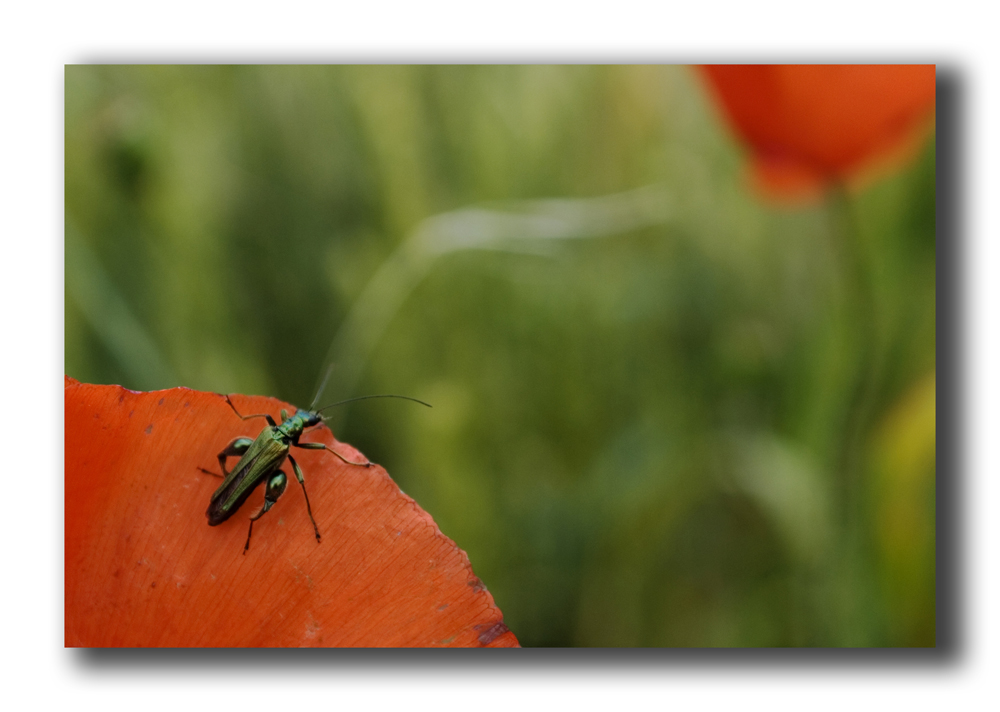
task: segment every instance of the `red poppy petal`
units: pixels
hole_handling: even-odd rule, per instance
[[[249,516],[263,504],[263,488],[256,490],[238,513],[215,528],[207,525],[206,508],[220,480],[197,469],[219,470],[216,455],[235,437],[256,435],[264,420],[240,421],[220,395],[179,388],[146,394],[117,387],[84,384],[65,378],[66,443],[65,634],[66,646],[107,647],[466,646],[517,647],[490,593],[472,571],[468,558],[412,499],[402,493],[381,467],[349,466],[325,451],[296,450],[322,540],[317,544],[301,490],[288,464],[289,486],[273,508],[254,525],[250,550],[243,555]],[[244,414],[295,409],[272,398],[238,396],[232,399]],[[360,452],[338,442],[324,425],[303,436],[303,441],[323,441],[352,461],[365,462]]]
[[[861,182],[904,162],[914,153],[927,130],[935,101],[935,67],[931,65],[712,65],[701,68],[733,130],[750,148],[760,186],[775,194],[803,192],[811,184],[815,189],[833,181]]]

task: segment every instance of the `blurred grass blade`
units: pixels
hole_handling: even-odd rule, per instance
[[[734,443],[737,456],[737,463],[734,472],[738,486],[753,500],[776,526],[791,553],[805,563],[821,561],[827,552],[833,534],[832,503],[823,477],[802,454],[794,450],[790,444],[768,433],[737,438]]]
[[[423,280],[439,257],[456,251],[475,249],[496,250],[525,254],[547,254],[552,250],[545,242],[610,236],[665,223],[670,217],[670,197],[662,185],[651,185],[622,193],[586,199],[552,199],[513,203],[504,210],[467,208],[437,215],[423,221],[380,267],[365,287],[336,334],[325,363],[335,363],[342,394],[348,396],[354,393],[369,358],[395,315],[416,286]]]
[[[147,331],[130,310],[125,300],[107,275],[99,261],[72,227],[66,226],[66,261],[74,266],[72,270],[66,270],[66,290],[106,349],[114,356],[129,377],[128,388],[143,390],[161,389],[178,384],[178,380]]]
[[[609,236],[666,222],[670,215],[668,194],[663,186],[653,185],[618,194],[587,199],[552,199],[515,203],[504,211],[479,208],[466,208],[432,217],[424,221],[410,238],[427,251],[442,254],[463,249],[524,249],[518,243],[552,240],[565,240]]]

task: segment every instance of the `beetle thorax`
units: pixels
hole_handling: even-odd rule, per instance
[[[277,428],[285,438],[295,439],[302,433],[304,429],[322,422],[320,417],[316,414],[309,411],[298,410]]]

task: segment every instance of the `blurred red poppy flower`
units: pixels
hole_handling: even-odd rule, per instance
[[[935,65],[708,65],[701,69],[733,130],[751,150],[754,181],[768,196],[794,199],[818,194],[831,183],[861,184],[903,162],[915,152],[930,125],[935,105]]]
[[[65,645],[72,647],[100,647],[517,646],[489,592],[472,571],[467,555],[440,531],[432,518],[398,488],[382,468],[349,466],[324,451],[298,451],[296,457],[305,474],[312,507],[323,540],[317,544],[299,485],[292,478],[284,495],[255,525],[250,551],[243,553],[249,516],[264,502],[261,487],[231,519],[213,528],[207,525],[206,508],[220,481],[197,468],[218,470],[217,453],[236,436],[257,434],[261,426],[239,420],[220,395],[179,388],[142,394],[119,387],[84,384],[65,378]],[[277,414],[288,405],[272,398],[240,396],[233,399],[244,412]],[[304,440],[322,441],[356,462],[365,456],[338,441],[325,426],[312,430]]]

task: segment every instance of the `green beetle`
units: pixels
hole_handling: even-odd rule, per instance
[[[281,468],[286,459],[290,461],[296,478],[302,487],[317,543],[321,536],[312,513],[301,468],[290,453],[291,446],[311,450],[326,449],[349,465],[370,467],[370,462],[358,463],[352,462],[321,442],[300,442],[300,438],[306,429],[321,424],[324,420],[320,413],[325,409],[353,401],[375,398],[389,397],[406,399],[431,407],[422,401],[404,396],[390,395],[370,395],[338,402],[315,411],[298,409],[290,418],[285,409],[281,410],[281,423],[277,424],[270,414],[241,415],[226,394],[225,399],[237,416],[244,420],[260,417],[265,418],[268,424],[255,438],[237,437],[217,455],[225,479],[213,494],[206,514],[210,526],[218,525],[231,517],[261,483],[266,482],[264,506],[251,518],[244,554],[248,550],[254,522],[270,510],[287,486],[287,477]],[[225,469],[228,457],[241,457],[232,472]],[[209,474],[217,474],[203,468],[197,468]]]

